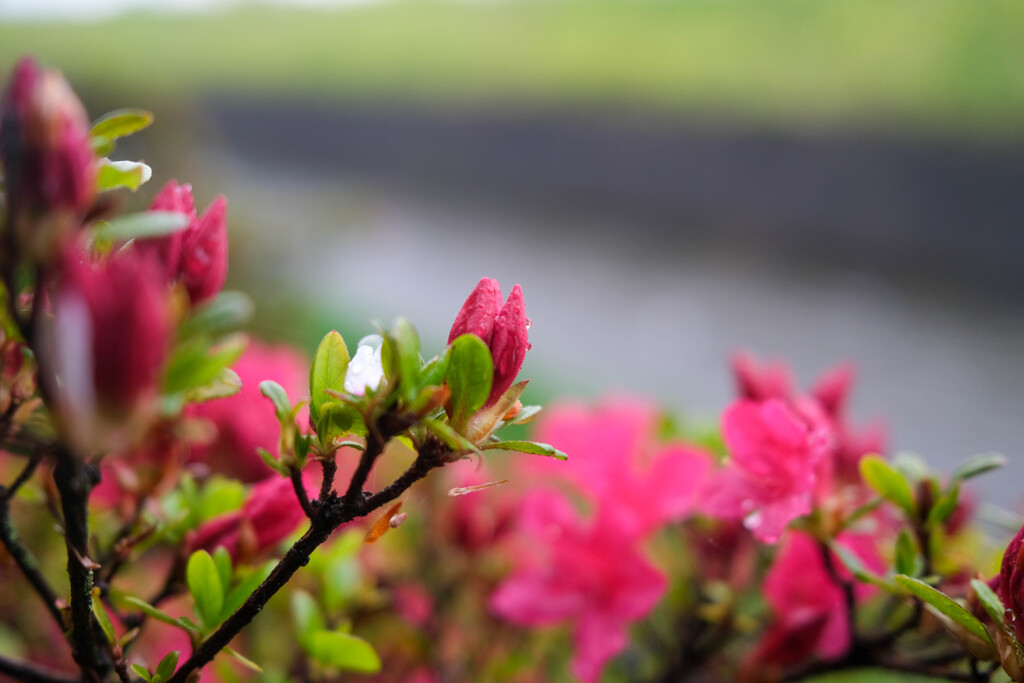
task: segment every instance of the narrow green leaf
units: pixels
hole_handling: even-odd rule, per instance
[[[445,423],[437,420],[428,419],[423,421],[424,426],[436,436],[455,453],[464,452],[474,452],[478,454],[482,454],[479,448],[470,441],[456,432],[452,427]]]
[[[292,618],[297,631],[297,640],[305,648],[315,632],[325,630],[326,623],[320,608],[312,596],[301,590],[296,590],[292,594],[290,603]]]
[[[199,403],[220,398],[225,398],[238,394],[242,388],[242,380],[235,371],[229,368],[222,368],[210,382],[202,386],[193,388],[185,392],[184,398],[187,403]]]
[[[446,352],[429,360],[420,370],[421,380],[420,384],[423,386],[439,386],[444,382],[445,374],[448,366],[449,354]]]
[[[953,480],[950,484],[934,503],[929,513],[928,518],[926,523],[931,526],[945,523],[955,511],[959,501],[960,487],[960,481]]]
[[[452,426],[458,431],[463,431],[469,417],[483,406],[491,392],[494,370],[490,351],[487,346],[480,338],[470,334],[465,334],[454,340],[450,349],[446,380],[451,392]]]
[[[204,550],[199,550],[192,554],[186,566],[186,582],[195,604],[196,612],[204,626],[211,628],[215,627],[219,621],[224,602],[224,587],[221,582],[219,571],[214,560],[209,553]]]
[[[901,574],[916,575],[915,562],[917,555],[917,544],[913,537],[908,529],[905,528],[901,530],[896,542],[895,555],[895,566],[896,572]]]
[[[122,597],[123,602],[141,611],[148,616],[163,623],[174,626],[180,626],[178,620],[165,612],[141,599],[134,596],[126,596]]]
[[[232,564],[230,555],[225,547],[219,545],[215,550],[212,556],[217,569],[221,587],[224,589],[230,585],[232,580]]]
[[[276,471],[283,476],[289,476],[289,474],[287,466],[280,462],[272,453],[261,447],[257,447],[257,452],[266,464],[272,469]]]
[[[112,644],[116,642],[116,636],[113,625],[100,598],[100,588],[95,586],[92,590],[92,609],[95,617],[108,642]]]
[[[233,588],[228,592],[222,612],[226,618],[238,610],[250,595],[265,581],[272,571],[275,565],[274,561],[269,561],[247,575]]]
[[[421,364],[420,351],[420,339],[414,326],[405,317],[399,317],[394,322],[391,337],[397,344],[399,377],[403,397],[406,403],[412,402],[420,390],[418,382]]]
[[[187,227],[191,221],[190,217],[186,215],[168,211],[146,211],[122,216],[100,224],[93,231],[94,238],[98,240],[108,240],[114,242],[124,242],[131,239],[159,237],[179,231]]]
[[[144,129],[153,123],[154,117],[151,112],[140,109],[119,109],[108,113],[100,117],[93,123],[90,133],[90,137],[101,137],[110,140],[118,139],[135,133]]]
[[[109,138],[94,135],[90,137],[90,145],[94,155],[98,158],[108,157],[115,149],[115,142]]]
[[[951,477],[951,481],[961,482],[992,470],[1000,468],[1006,465],[1007,460],[1004,455],[997,453],[983,453],[972,456],[959,465],[954,471]]]
[[[1006,609],[997,594],[990,588],[986,582],[978,579],[972,579],[970,583],[981,604],[997,626],[1003,625],[1005,621]]]
[[[254,306],[250,297],[242,292],[234,291],[222,291],[217,297],[193,310],[188,318],[183,322],[178,331],[179,338],[187,338],[201,334],[211,334],[235,328],[244,323],[252,316]]]
[[[340,669],[362,673],[377,673],[381,668],[380,659],[370,644],[361,638],[336,631],[320,630],[310,635],[305,646],[307,653],[314,659],[322,664]]]
[[[569,455],[548,444],[528,441],[500,441],[485,444],[481,446],[481,450],[502,450],[533,454],[551,457],[561,460],[567,460]]]
[[[148,683],[152,682],[152,676],[148,670],[144,667],[140,665],[136,664],[131,664],[130,666],[133,671],[141,678]]]
[[[951,598],[923,581],[906,575],[899,574],[894,577],[896,583],[943,615],[962,627],[971,635],[987,645],[995,646],[983,624],[967,610]]]
[[[261,394],[270,399],[274,406],[279,419],[285,418],[290,415],[292,408],[289,398],[284,388],[279,384],[272,380],[263,380],[259,386]]]
[[[146,163],[126,161],[112,161],[105,159],[99,163],[96,179],[96,188],[98,192],[104,192],[116,189],[126,188],[133,192],[152,178],[152,170]]]
[[[319,426],[320,412],[323,405],[334,400],[325,391],[329,389],[338,392],[344,391],[344,381],[350,358],[349,352],[342,336],[336,330],[332,330],[321,341],[316,351],[310,371],[310,410],[314,420]]]
[[[183,616],[176,619],[176,625],[191,633],[200,634],[204,631],[200,626],[187,617]]]
[[[856,555],[840,543],[834,541],[829,543],[829,547],[846,567],[859,581],[877,586],[889,592],[899,592],[899,590],[892,582],[868,569]]]
[[[157,668],[156,675],[161,677],[164,680],[168,680],[173,674],[176,668],[179,659],[180,651],[175,650],[163,657]]]
[[[506,421],[505,425],[523,425],[532,422],[540,413],[543,409],[543,407],[538,405],[528,405],[530,406],[525,406],[514,416],[510,420]]]
[[[865,482],[878,493],[900,507],[909,515],[913,516],[916,507],[910,485],[903,474],[878,455],[869,455],[860,460],[860,473]]]
[[[223,370],[231,365],[240,357],[247,347],[249,339],[245,333],[238,333],[227,336],[211,347],[206,339],[193,339],[180,344],[175,348],[165,372],[163,387],[165,394],[185,393],[204,387],[217,379]]]
[[[241,663],[247,668],[257,673],[262,673],[263,669],[256,663],[230,647],[225,647],[224,650],[227,654],[231,656]]]

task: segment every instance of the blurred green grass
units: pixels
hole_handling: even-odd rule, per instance
[[[252,5],[207,15],[131,15],[95,23],[8,23],[0,26],[0,67],[27,52],[63,69],[75,84],[133,93],[133,101],[162,96],[187,97],[210,90],[326,98],[343,97],[448,105],[475,103],[524,106],[622,106],[783,126],[864,127],[1006,139],[1024,139],[1024,4],[1017,0],[772,0],[533,0],[479,3],[432,0],[397,0],[349,8],[293,9]]]

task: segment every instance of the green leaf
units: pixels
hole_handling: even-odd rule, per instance
[[[951,481],[961,482],[992,470],[1000,468],[1006,465],[1007,461],[1006,457],[998,453],[985,453],[972,456],[958,466],[954,471],[951,477]]]
[[[831,541],[829,547],[846,567],[859,581],[877,586],[889,592],[899,592],[899,590],[892,582],[868,569],[862,562],[859,557],[837,541]]]
[[[917,573],[916,569],[918,553],[917,544],[915,540],[908,529],[905,528],[901,530],[896,542],[895,557],[895,566],[896,572],[901,574],[916,575]]]
[[[116,642],[116,636],[113,625],[100,598],[100,588],[95,586],[92,590],[92,610],[100,627],[107,639],[108,643],[112,644]]]
[[[204,334],[211,334],[235,328],[244,323],[252,316],[254,306],[250,297],[242,292],[234,291],[222,291],[215,298],[193,310],[188,318],[183,322],[178,331],[179,338],[187,338]]]
[[[567,460],[569,455],[548,444],[528,441],[500,441],[485,444],[481,446],[481,450],[502,450],[533,454],[551,457],[561,460]]]
[[[428,419],[423,421],[424,426],[436,436],[455,453],[466,452],[473,452],[482,454],[475,444],[456,432],[452,427],[445,423],[438,420]]]
[[[133,671],[141,678],[148,683],[152,682],[152,676],[148,670],[144,667],[140,665],[136,664],[129,665]]]
[[[967,610],[951,598],[923,581],[906,575],[899,574],[894,577],[894,581],[908,592],[915,596],[955,623],[962,627],[971,635],[987,645],[994,646],[990,637],[983,624]]]
[[[380,659],[370,644],[361,638],[336,631],[319,630],[310,634],[304,648],[313,659],[327,666],[362,673],[375,673],[381,670]]]
[[[320,608],[312,596],[301,590],[297,590],[292,593],[291,600],[291,608],[292,618],[297,631],[297,641],[305,647],[314,633],[325,630],[326,623]]]
[[[200,550],[192,554],[186,566],[186,582],[195,604],[196,612],[204,626],[211,628],[215,627],[219,622],[224,602],[224,587],[221,582],[220,575],[215,562],[208,552]]]
[[[420,350],[420,340],[417,332],[413,325],[404,317],[399,317],[394,322],[391,337],[397,345],[398,374],[403,396],[406,403],[412,403],[419,391],[418,379],[421,365]]]
[[[235,371],[229,368],[222,368],[214,378],[205,385],[193,388],[185,392],[184,399],[189,403],[199,403],[220,398],[225,398],[238,394],[242,388],[242,380]]]
[[[253,661],[230,647],[225,647],[224,652],[231,656],[241,663],[247,668],[257,673],[263,673],[263,669]]]
[[[269,576],[275,565],[274,561],[269,561],[247,575],[233,588],[228,592],[222,613],[226,617],[237,611],[248,598]]]
[[[157,667],[156,676],[158,676],[164,680],[168,680],[173,674],[176,668],[179,659],[180,651],[175,650],[164,656]]]
[[[960,481],[953,480],[950,485],[939,497],[935,502],[929,512],[927,521],[927,525],[931,526],[943,524],[947,521],[956,509],[959,500],[960,488]]]
[[[438,386],[443,384],[449,361],[449,353],[445,353],[436,356],[426,363],[420,370],[421,380],[420,384],[423,386]]]
[[[193,339],[178,345],[173,352],[164,377],[164,392],[170,395],[187,392],[204,387],[213,382],[221,375],[222,370],[230,366],[240,357],[247,347],[249,339],[245,333],[235,333],[224,338],[214,345],[203,339]]]
[[[450,348],[446,381],[451,391],[452,426],[459,432],[463,432],[469,417],[483,406],[491,392],[494,370],[490,351],[485,343],[477,336],[470,334],[465,334],[454,340]]]
[[[970,584],[983,607],[996,625],[1003,625],[1005,621],[1006,609],[997,594],[990,588],[986,582],[978,579],[972,579]]]
[[[100,117],[93,123],[90,133],[90,137],[100,137],[109,140],[115,140],[139,132],[152,124],[154,117],[151,112],[139,109],[120,109],[108,113]]]
[[[276,458],[272,453],[261,447],[257,447],[257,452],[266,464],[272,469],[276,471],[283,476],[289,476],[288,467]]]
[[[261,394],[271,400],[275,408],[279,420],[285,419],[291,414],[292,408],[289,398],[284,388],[278,383],[272,380],[263,380],[259,386]]]
[[[333,444],[335,440],[353,430],[353,425],[362,423],[361,418],[351,407],[332,402],[322,405],[320,417],[317,423],[317,436],[326,447]]]
[[[151,179],[152,170],[146,163],[126,161],[112,161],[105,159],[99,163],[96,181],[96,188],[98,192],[104,192],[122,188],[126,188],[133,192]]]
[[[878,493],[900,507],[910,516],[914,515],[916,507],[910,485],[903,474],[878,455],[869,455],[860,460],[860,473],[865,482]]]
[[[181,628],[191,633],[200,634],[203,632],[203,628],[187,617],[183,616],[176,619],[176,624]]]
[[[174,626],[179,626],[178,620],[154,606],[137,597],[127,595],[122,597],[123,602],[141,611],[148,616],[163,623]]]
[[[232,564],[230,555],[225,547],[219,545],[215,550],[212,556],[217,569],[220,581],[220,585],[224,588],[230,586],[232,578]]]
[[[344,381],[350,358],[349,352],[342,336],[336,330],[332,330],[321,341],[316,351],[310,371],[310,410],[314,420],[319,427],[320,412],[325,403],[333,402],[332,397],[325,393],[328,389],[338,392],[344,391]]]
[[[145,211],[115,218],[97,225],[93,232],[94,238],[98,240],[107,240],[115,242],[124,242],[131,239],[159,237],[182,230],[190,224],[191,218],[184,214],[167,211]]]

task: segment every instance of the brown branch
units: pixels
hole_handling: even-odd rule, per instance
[[[56,593],[42,574],[34,557],[31,553],[21,542],[10,516],[9,501],[11,490],[0,487],[0,540],[19,569],[29,582],[36,593],[44,603],[48,611],[63,632],[65,628]]]
[[[209,663],[263,608],[272,596],[277,593],[300,568],[306,565],[315,549],[327,540],[333,531],[343,524],[366,514],[397,497],[434,468],[444,464],[445,449],[430,442],[424,447],[408,470],[386,488],[371,496],[331,497],[320,502],[317,515],[311,521],[309,529],[287,552],[268,577],[249,597],[244,604],[204,641],[199,645],[169,680],[168,683],[186,683],[193,673]],[[370,464],[362,468],[368,473],[373,461],[383,451],[384,441],[370,436],[363,461]],[[361,492],[362,483],[355,489]]]
[[[16,660],[0,655],[0,673],[7,674],[17,681],[28,683],[82,683],[82,678],[56,672],[32,663]]]
[[[289,468],[289,476],[300,505],[308,518],[313,519],[316,513],[309,499],[301,476],[301,472],[297,466],[291,465]]]

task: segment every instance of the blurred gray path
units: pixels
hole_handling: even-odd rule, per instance
[[[533,345],[522,376],[534,377],[543,392],[596,396],[618,390],[654,396],[689,415],[714,418],[733,396],[726,358],[736,348],[791,360],[804,386],[835,361],[854,360],[860,370],[852,412],[859,420],[880,416],[888,423],[893,450],[915,450],[946,471],[967,454],[995,450],[1011,456],[1011,468],[980,483],[983,499],[1017,508],[1024,497],[1024,311],[1015,292],[971,280],[966,258],[962,269],[938,270],[939,278],[901,278],[855,259],[776,258],[780,250],[760,247],[764,239],[745,241],[744,223],[626,216],[623,211],[569,210],[562,204],[515,202],[516,194],[438,189],[426,170],[397,182],[389,173],[364,172],[360,166],[304,164],[294,151],[276,156],[274,142],[242,144],[230,134],[219,162],[234,205],[248,212],[231,226],[237,236],[259,226],[281,287],[307,293],[345,320],[410,316],[420,328],[426,353],[441,348],[454,314],[472,286],[483,275],[497,277],[507,289],[516,281],[524,287]],[[1009,249],[998,254],[1007,276],[1022,255]],[[1016,210],[1012,202],[1003,204],[1005,228]],[[690,239],[695,231],[716,236],[710,240]],[[934,271],[934,260],[920,268]],[[764,223],[748,229],[768,231]]]

